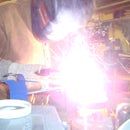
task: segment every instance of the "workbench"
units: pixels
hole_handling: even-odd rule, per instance
[[[10,119],[0,119],[0,130],[67,130],[60,119],[56,109],[54,106],[49,106],[50,105],[46,106],[32,106],[32,112],[31,114],[27,116],[22,118]]]

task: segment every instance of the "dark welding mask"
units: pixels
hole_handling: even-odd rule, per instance
[[[37,39],[41,40],[46,38],[52,40],[58,40],[62,39],[68,34],[81,26],[82,21],[86,20],[85,21],[85,22],[89,19],[92,13],[92,0],[32,0],[31,7],[32,26],[32,30],[34,35]]]

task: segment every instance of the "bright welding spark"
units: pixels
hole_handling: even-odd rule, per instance
[[[56,21],[55,21],[52,23],[50,25],[48,29],[49,31],[50,29],[50,32],[47,36],[48,39],[56,41],[63,39],[68,35],[73,32],[74,32],[80,28],[81,24],[79,18],[79,16],[75,17],[73,13],[72,15],[72,12],[65,10],[61,10],[58,15]]]
[[[105,84],[105,80],[104,75],[100,68],[98,66],[94,61],[94,60],[90,55],[89,51],[84,47],[84,43],[83,38],[80,34],[75,38],[75,41],[73,46],[71,49],[69,54],[62,60],[64,60],[61,65],[60,68],[60,72],[62,80],[62,84],[63,84],[66,90],[67,94],[70,98],[73,101],[82,105],[86,105],[94,103],[101,103],[106,101],[107,99],[105,89],[104,90]]]

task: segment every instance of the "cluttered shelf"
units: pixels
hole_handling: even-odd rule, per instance
[[[96,20],[104,23],[105,22],[115,22],[125,20],[129,20],[130,18],[130,1],[128,0],[121,0],[115,1],[107,0],[109,1],[104,0],[98,1],[94,0],[95,6],[94,11],[94,15],[93,19],[95,19]]]
[[[103,0],[101,1],[94,0],[95,10],[99,11],[105,9],[105,10],[108,9],[116,7],[121,5],[128,4],[130,1],[128,0],[119,0],[115,2],[108,0],[109,1],[104,0],[104,3]]]

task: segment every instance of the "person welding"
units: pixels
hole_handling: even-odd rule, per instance
[[[16,53],[12,52],[10,53],[10,49],[9,52],[13,58],[12,58],[14,62],[20,62],[25,62],[24,58],[25,57],[26,61],[28,60],[25,53],[24,53],[24,57],[21,56],[25,50],[22,46],[24,45],[25,47],[27,43],[27,48],[31,48],[32,45],[34,41],[29,39],[35,39],[36,43],[36,44],[40,44],[49,45],[49,46],[51,50],[55,50],[55,54],[59,51],[54,49],[60,47],[62,52],[62,49],[64,49],[65,44],[64,40],[71,34],[74,33],[81,28],[83,28],[86,26],[86,22],[89,21],[93,11],[93,4],[92,0],[30,0],[28,6],[24,6],[25,10],[22,12],[24,13],[28,16],[28,12],[25,12],[26,8],[28,8],[27,10],[31,12],[30,21],[31,28],[30,30],[24,21],[27,21],[28,17],[24,17],[19,13],[20,8],[11,8],[14,4],[7,4],[9,5],[3,7],[1,5],[2,10],[3,10],[3,14],[0,14],[2,17],[0,24],[0,38],[1,40],[1,37],[3,42],[7,41],[6,45],[10,45],[7,47],[7,46],[5,48],[2,46],[3,49],[0,50],[1,58],[9,59],[9,55],[5,54],[5,52],[7,53],[8,48],[10,46],[14,47],[14,43],[16,43],[17,41],[17,46],[12,50],[18,52]],[[5,92],[7,95],[7,86],[1,83],[0,86],[0,93],[1,93]],[[51,56],[53,60],[52,62],[51,60],[52,66],[57,63],[56,58],[52,53]],[[8,6],[13,10],[10,11],[13,11],[12,16],[9,12],[9,8],[5,10],[3,9],[7,7]],[[8,24],[6,24],[5,19],[6,21],[9,14],[10,19],[9,18]],[[30,53],[34,56],[35,51],[34,50],[32,54],[28,50],[26,54]],[[6,91],[3,91],[3,86],[6,86]],[[27,41],[22,45],[22,43],[24,40]],[[12,25],[17,25],[17,27],[13,28],[14,26]],[[20,51],[16,50],[16,49],[20,48]],[[16,3],[19,2],[21,1],[17,0]],[[23,89],[21,88],[17,88],[21,90]],[[14,55],[16,56],[14,57],[12,56]],[[3,26],[4,21],[5,23]],[[8,98],[8,96],[5,97]],[[13,18],[15,17],[16,19]],[[6,51],[3,50],[5,49]]]

